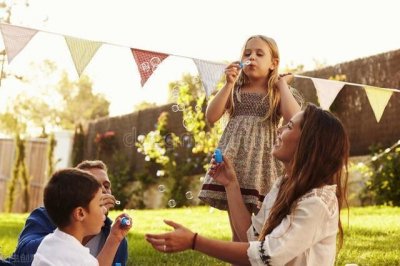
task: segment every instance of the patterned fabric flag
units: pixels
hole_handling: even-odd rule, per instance
[[[226,67],[226,65],[225,64],[212,62],[207,61],[193,58],[194,63],[195,63],[197,68],[204,88],[206,93],[207,97],[211,95],[211,94],[216,88],[216,86],[218,82],[221,78],[223,74]]]
[[[137,49],[132,48],[131,50],[135,60],[138,67],[141,78],[141,85],[143,86],[157,68],[162,62],[165,59],[170,55],[162,53],[161,53],[143,50]]]
[[[0,26],[4,42],[5,48],[7,55],[8,63],[11,63],[15,56],[17,56],[38,31],[26,28],[5,24],[1,24]]]
[[[103,43],[93,41],[76,38],[65,36],[65,39],[71,54],[74,64],[79,76],[81,75],[84,70],[95,54],[102,44]]]
[[[343,87],[344,87],[345,83],[339,81],[322,79],[315,78],[311,78],[315,86],[318,98],[321,108],[328,110],[338,94]]]
[[[366,92],[369,101],[372,108],[378,124],[388,103],[393,93],[393,91],[371,86],[365,86],[364,88]]]

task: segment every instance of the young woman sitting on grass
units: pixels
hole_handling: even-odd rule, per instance
[[[305,110],[298,113],[284,126],[279,128],[277,140],[271,153],[284,164],[285,170],[284,176],[277,180],[270,192],[265,198],[260,210],[256,216],[251,216],[243,202],[235,171],[229,158],[225,157],[223,163],[217,165],[213,160],[211,168],[211,174],[215,180],[224,186],[227,194],[229,209],[233,216],[233,225],[239,237],[242,242],[230,242],[210,239],[193,232],[181,225],[171,221],[164,222],[173,227],[174,231],[161,234],[147,234],[146,239],[156,250],[168,253],[177,252],[192,249],[233,264],[248,265],[334,265],[336,253],[336,239],[339,234],[339,248],[343,240],[343,232],[340,220],[340,211],[345,198],[345,193],[347,185],[347,164],[349,152],[349,144],[348,137],[342,124],[335,116],[328,112],[310,104]]]

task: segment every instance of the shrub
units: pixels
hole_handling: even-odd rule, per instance
[[[377,150],[373,154],[372,160],[369,167],[369,171],[366,173],[369,175],[369,179],[366,184],[367,195],[370,194],[376,204],[381,204],[393,206],[400,206],[400,147],[395,147],[400,145],[400,139],[396,144],[391,147],[384,150],[380,148],[373,150]]]

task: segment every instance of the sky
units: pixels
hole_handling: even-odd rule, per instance
[[[282,0],[278,1],[246,0],[204,0],[200,1],[182,0],[96,0],[29,0],[29,8],[15,6],[13,24],[42,30],[8,66],[10,71],[26,76],[32,62],[39,63],[46,59],[54,60],[62,68],[68,71],[74,80],[78,77],[62,34],[80,38],[108,43],[100,48],[83,73],[91,77],[96,92],[102,93],[111,101],[110,112],[111,116],[120,115],[132,112],[135,104],[145,101],[161,104],[166,102],[169,82],[179,80],[183,73],[197,74],[197,69],[190,58],[195,58],[219,62],[237,60],[246,39],[251,35],[260,34],[274,38],[280,50],[281,58],[281,67],[289,66],[304,65],[306,70],[312,70],[315,66],[315,61],[327,65],[332,65],[393,50],[400,49],[400,17],[398,13],[400,9],[400,2],[393,0],[370,1],[344,0]],[[177,55],[166,59],[142,88],[137,68],[131,53],[129,47]],[[0,108],[5,106],[12,96],[19,92],[20,88],[12,81],[3,81],[0,90]]]

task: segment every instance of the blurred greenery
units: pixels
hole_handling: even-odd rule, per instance
[[[57,67],[54,62],[46,60],[40,64],[33,64],[29,76],[25,76],[23,80],[19,81],[21,86],[34,87],[34,90],[27,90],[16,95],[13,101],[9,101],[3,113],[0,113],[0,130],[5,133],[12,134],[18,133],[23,135],[28,134],[27,128],[41,128],[41,137],[47,137],[48,133],[55,128],[69,129],[72,130],[80,123],[84,124],[91,120],[109,115],[109,101],[101,94],[97,94],[93,92],[91,79],[83,74],[78,80],[73,81],[69,78],[65,71],[60,71]]]

